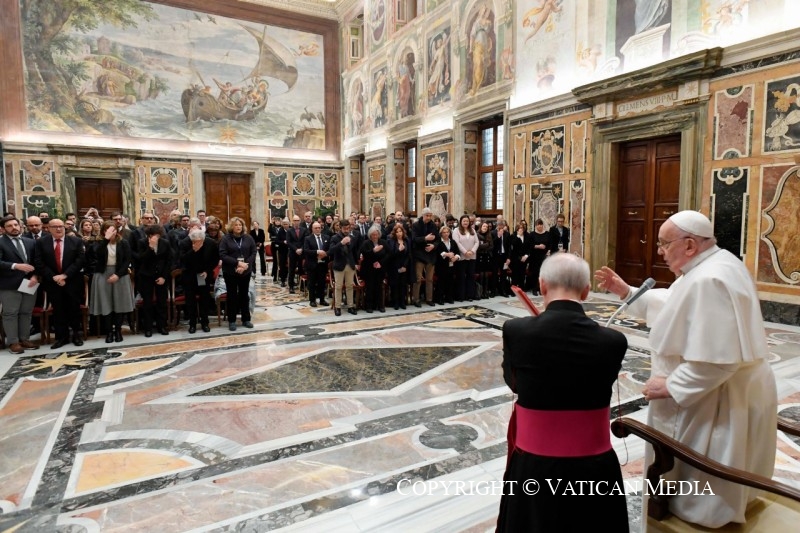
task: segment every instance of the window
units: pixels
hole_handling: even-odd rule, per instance
[[[417,212],[416,195],[417,191],[416,186],[417,182],[416,173],[416,145],[407,146],[405,166],[406,172],[405,181],[406,199],[404,212],[406,216],[416,216]]]
[[[504,157],[503,147],[504,135],[504,128],[502,122],[498,121],[481,125],[479,131],[479,157],[478,169],[479,181],[478,185],[479,191],[479,211],[481,215],[502,214],[504,202],[504,173],[503,169]]]
[[[364,55],[364,47],[363,43],[364,39],[363,24],[363,14],[361,14],[350,23],[349,28],[349,64],[352,65],[361,60]]]
[[[400,28],[413,20],[417,15],[417,4],[416,0],[396,0],[396,29]]]

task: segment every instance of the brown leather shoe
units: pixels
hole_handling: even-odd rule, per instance
[[[40,347],[39,344],[28,340],[21,340],[19,344],[25,349],[37,349]]]
[[[25,351],[23,347],[20,343],[14,343],[9,346],[9,351],[14,354],[21,354]]]

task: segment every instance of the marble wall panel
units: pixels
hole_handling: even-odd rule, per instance
[[[441,192],[424,192],[424,206],[430,208],[434,216],[439,216],[441,220],[445,220],[447,214],[451,206],[449,202],[449,192],[445,191]]]
[[[714,106],[713,145],[713,159],[717,160],[751,156],[751,151],[753,118],[754,108],[754,85],[741,86],[715,92]]]
[[[3,178],[3,182],[5,186],[5,191],[4,198],[5,202],[4,211],[16,213],[16,203],[14,195],[13,173],[14,175],[13,164],[11,161],[4,161],[3,164],[4,173]]]
[[[712,209],[715,234],[719,246],[729,251],[741,259],[746,252],[747,219],[746,215],[749,202],[749,167],[729,167],[712,170]]]
[[[564,182],[549,182],[551,183],[534,184],[531,186],[530,199],[530,219],[529,224],[539,218],[545,222],[545,226],[548,227],[555,225],[557,215],[563,211],[563,206]]]
[[[192,214],[194,209],[195,196],[191,188],[191,167],[189,163],[179,162],[151,161],[136,161],[134,172],[136,183],[133,189],[134,201],[139,211],[132,215],[132,219],[138,221],[142,213],[146,211],[153,211],[161,223],[166,224],[169,220],[169,213],[176,208],[184,213]]]
[[[765,82],[765,97],[763,153],[775,153],[800,150],[800,104],[798,100],[800,96],[800,75],[794,75],[789,77]]]
[[[558,174],[564,174],[564,161],[565,125],[560,125],[540,130],[535,130],[530,133],[531,147],[531,176],[540,176]]]
[[[527,147],[527,136],[525,132],[517,132],[512,137],[513,171],[512,175],[513,179],[520,179],[526,177],[527,159],[526,153]]]
[[[292,194],[298,196],[316,196],[316,177],[314,173],[308,172],[292,172]]]
[[[271,216],[290,217],[295,213],[302,215],[308,209],[313,210],[319,207],[327,211],[335,211],[341,203],[339,182],[341,173],[334,171],[326,171],[312,168],[300,169],[294,169],[278,167],[266,167],[265,172],[265,184],[264,191],[266,208]]]
[[[400,211],[406,211],[406,185],[405,181],[406,173],[406,166],[404,158],[403,160],[396,160],[394,164],[394,172],[395,180],[394,187],[395,199],[393,208],[393,212]],[[404,150],[402,154],[406,154]]]
[[[588,121],[584,120],[570,123],[570,173],[583,173],[587,171],[588,135]]]
[[[585,240],[586,186],[586,180],[574,180],[570,182],[569,222],[570,226],[570,235],[569,252],[573,253],[581,257],[585,257]]]
[[[508,221],[512,228],[517,222],[525,219],[525,184],[519,183],[514,185],[514,191],[512,207],[512,213],[510,218]]]
[[[800,234],[797,230],[797,214],[800,210],[800,168],[796,165],[766,165],[761,168],[762,175],[761,206],[762,222],[759,246],[757,280],[762,282],[794,286],[800,286]]]
[[[464,201],[464,208],[469,211],[473,210],[473,205],[476,210],[479,208],[479,193],[478,195],[479,186],[477,168],[477,148],[466,148],[464,151],[464,193],[463,197]]]
[[[368,167],[369,187],[369,194],[384,194],[386,191],[386,164],[379,164],[377,165],[371,165]]]
[[[425,187],[447,187],[450,183],[450,160],[448,151],[443,151],[425,155],[424,161],[425,183]]]

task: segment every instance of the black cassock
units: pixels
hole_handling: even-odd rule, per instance
[[[506,382],[518,396],[517,404],[525,410],[533,410],[552,420],[570,421],[558,430],[552,423],[516,427],[516,443],[523,442],[522,434],[532,435],[548,451],[544,456],[513,448],[514,432],[510,427],[510,450],[496,531],[521,532],[575,532],[602,530],[616,533],[629,531],[626,501],[620,466],[614,449],[586,456],[571,456],[567,450],[570,440],[579,449],[593,446],[581,437],[584,428],[571,423],[584,417],[608,412],[613,384],[617,378],[628,343],[621,333],[600,326],[586,316],[578,301],[553,301],[539,317],[528,317],[509,320],[503,326],[503,371]],[[600,420],[603,432],[611,420]],[[555,456],[562,452],[557,442],[565,443],[563,456]]]

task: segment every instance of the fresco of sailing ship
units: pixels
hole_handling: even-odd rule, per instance
[[[288,88],[287,92],[292,90],[297,81],[298,73],[293,54],[280,43],[266,34],[266,27],[260,32],[252,28],[240,25],[255,38],[259,45],[259,59],[249,75],[235,85],[229,81],[224,82],[212,78],[218,89],[217,95],[213,95],[213,89],[206,83],[201,74],[195,70],[196,75],[200,81],[184,91],[181,96],[181,104],[186,122],[225,120],[248,121],[254,119],[267,108],[269,97],[270,79],[283,81]]]

